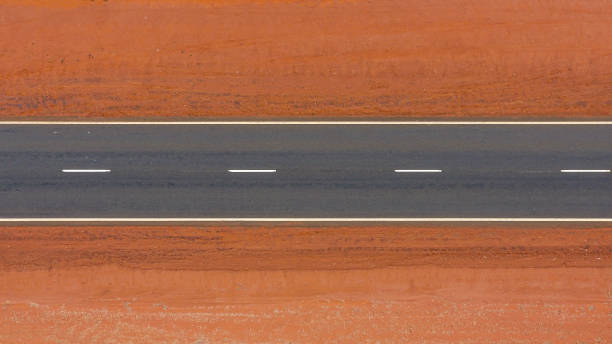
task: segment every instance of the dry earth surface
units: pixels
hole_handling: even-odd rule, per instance
[[[111,118],[327,118],[342,117],[453,118],[457,117],[500,118],[609,118],[612,114],[612,3],[608,0],[385,0],[319,1],[246,0],[3,0],[0,4],[0,119]]]
[[[430,343],[612,343],[612,228],[595,225],[576,227],[541,225],[405,226],[401,225],[357,226],[280,224],[275,226],[229,224],[186,227],[158,226],[0,226],[0,343],[185,343],[250,342],[295,343],[334,342],[342,343],[393,342]]]

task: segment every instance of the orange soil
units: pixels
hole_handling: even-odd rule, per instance
[[[260,225],[218,225],[183,227],[151,226],[24,227],[18,226],[0,227],[0,343],[81,342],[94,343],[113,342],[153,343],[170,342],[202,343],[217,342],[324,342],[523,343],[612,343],[612,228],[593,225],[581,228],[538,226],[409,227],[393,225],[347,227],[285,224],[271,228]]]
[[[257,118],[346,116],[433,117],[475,116],[480,117],[608,117],[612,115],[612,2],[605,0],[378,0],[374,1],[172,0],[89,0],[4,0],[0,6],[0,118],[191,118],[214,117]]]

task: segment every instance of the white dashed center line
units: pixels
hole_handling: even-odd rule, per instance
[[[275,169],[262,169],[254,170],[250,169],[246,170],[240,169],[231,169],[227,171],[231,173],[276,173],[277,170]]]
[[[108,173],[112,171],[109,169],[62,169],[62,172],[65,173]]]
[[[609,170],[573,170],[567,169],[569,170],[561,170],[561,173],[609,173],[612,171],[608,169]]]
[[[426,170],[411,170],[401,169],[397,169],[393,171],[397,173],[440,173],[443,171],[441,170],[434,169]]]

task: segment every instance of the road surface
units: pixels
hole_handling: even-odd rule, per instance
[[[1,125],[0,130],[0,218],[99,217],[153,218],[168,217],[367,217],[371,218],[400,217],[602,218],[612,216],[612,125],[231,125]]]

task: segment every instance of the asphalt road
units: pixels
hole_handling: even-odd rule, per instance
[[[289,125],[238,126],[224,125],[131,126],[3,125],[0,129],[0,217],[418,217],[610,217],[612,213],[612,175],[604,171],[612,168],[612,126],[524,126],[504,125],[432,126],[386,125],[379,126]],[[249,173],[231,173],[230,169],[276,171]],[[604,170],[590,173],[564,173],[560,170]],[[428,172],[399,173],[394,170],[441,170]],[[62,172],[69,170],[109,170],[102,172]]]

